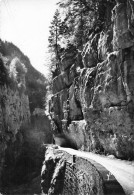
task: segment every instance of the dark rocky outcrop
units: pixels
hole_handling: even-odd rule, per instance
[[[60,134],[62,133],[59,134],[55,133],[57,134],[53,135],[54,143],[55,144],[62,147],[75,149],[76,151],[78,148],[78,147],[75,140],[73,138],[66,134]]]
[[[51,150],[46,151],[45,160],[42,167],[41,176],[42,174],[41,179],[42,177],[41,184],[42,192],[45,194],[61,194],[62,190],[63,190],[63,186],[65,171],[65,162],[62,158],[62,153],[58,153],[58,155],[54,155],[53,150],[49,149]]]

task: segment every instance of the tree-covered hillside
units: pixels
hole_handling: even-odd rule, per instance
[[[30,105],[30,109],[31,113],[33,112],[35,108],[44,108],[44,102],[46,93],[47,79],[31,65],[29,58],[25,55],[22,52],[19,48],[12,43],[8,43],[10,42],[0,40],[0,52],[3,56],[7,58],[7,66],[9,65],[13,58],[14,59],[16,56],[20,61],[20,62],[24,64],[27,70],[26,77],[26,93],[28,94]]]

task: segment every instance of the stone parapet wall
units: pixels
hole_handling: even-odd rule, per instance
[[[99,195],[105,195],[109,194],[114,195],[123,195],[125,194],[122,188],[113,175],[107,170],[102,166],[93,160],[77,156],[78,155],[73,155],[67,152],[59,150],[55,148],[50,147],[46,150],[45,159],[45,160],[43,164],[41,176],[41,181],[42,193],[49,195],[82,195],[86,194]]]

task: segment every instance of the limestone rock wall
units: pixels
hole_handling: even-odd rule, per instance
[[[15,91],[10,88],[6,86],[5,86],[1,88],[0,89],[1,104],[0,107],[0,115],[1,131],[5,130],[4,131],[13,133],[15,135],[19,129],[21,125],[30,119],[29,104],[28,96],[24,94],[20,95],[18,90]]]
[[[11,62],[10,67],[9,65],[10,70],[6,68],[6,64],[4,64],[4,58],[0,60],[1,64],[1,68],[2,66],[4,71],[5,68],[5,73],[7,70],[7,74],[3,77],[1,77],[0,92],[0,178],[1,176],[1,172],[3,168],[5,157],[4,159],[5,154],[5,150],[7,149],[9,141],[11,143],[15,142],[16,138],[16,135],[20,129],[21,126],[29,122],[30,121],[30,117],[29,102],[28,97],[25,93],[25,69],[24,65],[20,63],[19,59],[13,59]],[[6,80],[7,78],[7,82],[3,81],[2,78]]]
[[[133,28],[134,24],[134,2],[131,0],[116,0],[116,4],[114,8],[108,6],[106,11],[107,15],[104,28],[101,32],[91,34],[88,42],[86,43],[82,52],[79,51],[67,50],[61,59],[60,66],[60,73],[53,81],[53,95],[50,101],[50,107],[49,111],[52,119],[52,130],[71,135],[76,141],[79,148],[85,150],[113,154],[120,158],[134,159],[134,81],[134,32]]]

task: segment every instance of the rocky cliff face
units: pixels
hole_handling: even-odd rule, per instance
[[[9,143],[12,142],[12,143],[16,141],[16,136],[22,125],[26,125],[30,120],[30,115],[29,102],[27,94],[25,94],[25,79],[26,69],[24,65],[20,62],[18,58],[15,58],[10,62],[9,69],[6,66],[7,62],[8,64],[8,59],[1,56],[0,61],[1,70],[0,75],[0,177],[1,175],[1,171],[3,170],[3,166],[5,158],[5,151],[7,148]]]
[[[52,138],[50,130],[50,123],[48,119],[45,115],[43,108],[44,100],[46,92],[46,78],[33,68],[28,58],[14,45],[12,43],[4,42],[0,40],[0,105],[0,192],[3,192],[7,194],[14,194],[13,190],[14,186],[19,185],[23,185],[24,183],[31,182],[33,178],[39,176],[44,153],[42,149],[42,144],[51,142]],[[18,194],[21,192],[15,192]]]
[[[79,149],[101,153],[114,154],[116,157],[128,159],[134,159],[134,84],[134,31],[133,27],[134,23],[134,2],[131,0],[118,0],[111,6],[107,6],[106,12],[107,16],[105,22],[104,29],[98,33],[95,32],[90,35],[89,41],[85,44],[82,52],[70,48],[64,52],[59,63],[60,74],[53,79],[53,95],[49,104],[49,111],[52,119],[51,121],[53,132],[63,133],[68,134],[76,140]]]

